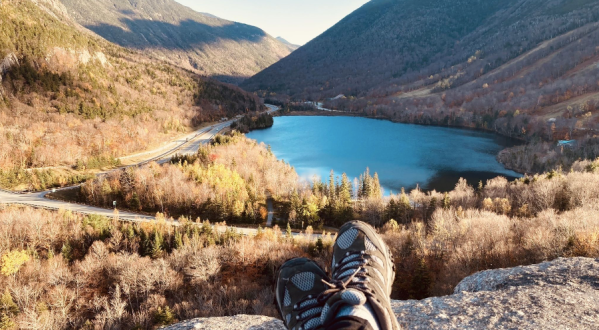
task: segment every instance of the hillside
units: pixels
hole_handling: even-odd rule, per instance
[[[32,179],[43,186],[58,184],[63,185],[82,178],[58,177],[51,173],[37,173],[38,179],[24,169],[82,164],[87,168],[114,165],[114,158],[148,148],[183,133],[204,122],[262,109],[262,105],[256,97],[242,91],[236,87],[204,78],[150,58],[136,51],[127,50],[92,35],[65,15],[67,10],[58,2],[53,0],[44,1],[13,0],[1,2],[0,11],[0,186],[12,187]]]
[[[330,102],[327,106],[405,122],[473,127],[495,130],[503,134],[524,139],[564,139],[578,127],[596,130],[599,118],[594,110],[599,103],[599,85],[596,77],[599,72],[599,2],[587,0],[519,0],[497,1],[463,0],[458,1],[372,0],[302,48],[242,84],[246,90],[289,95],[294,99],[324,100],[343,93],[349,98]],[[556,118],[555,127],[546,124],[549,118]]]
[[[269,66],[290,53],[288,47],[256,27],[229,21],[211,15],[199,13],[172,0],[141,0],[129,1],[107,0],[60,0],[66,7],[69,13],[77,22],[106,39],[121,46],[138,50],[183,68],[227,82],[237,83]]]
[[[301,47],[300,45],[293,44],[282,37],[277,37],[276,39],[285,45],[292,51],[294,51]]]

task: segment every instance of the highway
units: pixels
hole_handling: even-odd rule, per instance
[[[76,213],[85,214],[97,214],[102,216],[111,217],[118,216],[119,220],[138,222],[150,222],[157,221],[155,217],[130,212],[118,211],[118,214],[113,210],[49,199],[45,196],[52,191],[48,191],[33,193],[23,193],[19,194],[0,189],[0,204],[11,205],[13,204],[53,210],[69,210]],[[233,119],[203,128],[185,137],[172,141],[167,145],[154,150],[141,153],[121,158],[122,159],[135,159],[135,163],[126,167],[140,166],[153,161],[160,163],[166,163],[176,154],[195,154],[202,145],[206,144],[216,136],[219,132],[228,127],[236,120]],[[246,228],[228,227],[244,235],[256,235],[257,229]],[[271,113],[279,110],[278,107],[271,105],[265,105],[270,109],[266,112]],[[219,226],[218,230],[225,231],[227,228]],[[78,186],[74,186],[60,189],[71,189]],[[169,222],[174,225],[178,225],[178,222]],[[109,172],[105,172],[98,175],[104,175]],[[316,237],[320,235],[312,235]]]
[[[185,136],[176,140],[172,141],[166,145],[156,149],[120,158],[123,162],[129,159],[134,160],[132,165],[137,166],[143,165],[153,161],[160,163],[168,162],[172,156],[176,154],[189,155],[197,153],[201,145],[207,144],[210,141],[221,131],[231,125],[237,119],[233,119],[219,123],[206,127],[200,129],[191,134]],[[277,106],[266,104],[267,109],[266,113],[272,113],[281,109]]]

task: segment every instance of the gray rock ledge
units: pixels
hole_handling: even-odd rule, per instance
[[[599,259],[579,258],[561,258],[554,261],[530,266],[484,271],[466,278],[456,287],[453,295],[427,299],[420,301],[393,301],[392,305],[400,324],[406,329],[599,329]],[[231,329],[274,330],[285,329],[282,322],[272,318],[261,316],[238,315],[233,317],[203,318],[191,320],[168,327],[169,330],[213,329],[233,330]]]

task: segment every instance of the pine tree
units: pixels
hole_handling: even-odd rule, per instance
[[[138,211],[140,211],[142,210],[142,206],[138,196],[137,193],[134,192],[130,201],[130,205],[131,209]]]
[[[438,204],[437,198],[436,197],[432,197],[430,201],[429,205],[427,209],[427,215],[425,219],[425,222],[427,230],[431,229],[430,228],[430,224],[432,219],[432,217],[437,208]]]
[[[429,270],[428,266],[425,260],[421,259],[414,273],[412,280],[411,294],[412,298],[417,300],[427,298],[432,284],[432,279]]]
[[[286,235],[288,238],[292,238],[292,232],[290,224],[291,223],[287,223],[286,234]]]
[[[358,198],[362,199],[363,198],[365,197],[365,192],[364,190],[365,182],[363,174],[361,174],[358,181]]]
[[[365,173],[364,172],[363,181],[363,189],[362,187],[363,194],[363,198],[367,198],[371,197],[372,191],[372,178],[369,173],[369,169],[368,167]]]
[[[328,207],[328,212],[327,212],[330,219],[334,219],[335,218],[335,214],[337,210],[337,198],[335,182],[334,177],[334,173],[331,169],[328,185],[328,191],[327,195],[328,201],[327,209]]]
[[[183,246],[183,242],[182,233],[179,231],[181,230],[176,230],[175,233],[173,247],[174,249],[178,249],[182,247]]]
[[[382,198],[382,188],[379,181],[378,173],[375,172],[374,176],[372,180],[372,188],[371,197],[378,198],[378,199]]]
[[[339,199],[342,205],[346,206],[351,204],[352,194],[352,186],[350,181],[345,173],[343,173],[342,176],[341,183],[339,191]]]
[[[332,170],[331,169],[330,173],[328,185],[328,197],[331,201],[336,199],[336,189],[334,175],[334,171]]]
[[[63,245],[61,250],[61,254],[64,260],[68,261],[72,261],[73,257],[72,250],[71,244],[70,246],[68,239]]]
[[[386,208],[386,213],[387,219],[393,219],[397,218],[398,212],[397,204],[395,198],[392,196],[389,201]]]
[[[447,210],[450,209],[451,205],[451,201],[448,193],[445,193],[442,203],[442,207]]]
[[[161,232],[157,230],[155,230],[153,234],[154,237],[151,243],[151,248],[150,253],[153,259],[154,258],[159,258],[162,254],[164,246],[164,240],[163,236]]]
[[[410,223],[412,214],[412,209],[409,198],[406,194],[404,188],[402,188],[401,193],[399,200],[399,206],[398,204],[400,222],[404,224]]]

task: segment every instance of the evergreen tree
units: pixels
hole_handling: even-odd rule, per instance
[[[370,196],[379,199],[383,197],[382,194],[382,188],[379,181],[378,173],[375,172],[373,179],[372,177],[372,181],[371,188],[372,186],[372,191]]]
[[[339,197],[340,203],[344,206],[350,205],[352,201],[352,186],[350,181],[345,173],[343,173],[342,176],[341,183],[339,191]]]
[[[142,207],[141,203],[137,194],[137,193],[134,192],[130,201],[130,205],[131,209],[138,211],[141,211]]]
[[[365,182],[363,174],[361,174],[358,181],[358,194],[357,192],[358,198],[360,198],[361,199],[365,197],[365,192],[364,190]]]
[[[336,188],[334,178],[334,172],[331,170],[328,184],[327,199],[328,197],[327,214],[329,219],[333,219],[335,218],[335,214],[337,210],[337,201]]]
[[[398,213],[398,209],[396,199],[392,196],[389,201],[386,208],[386,218],[389,219],[394,219],[397,217]]]
[[[429,230],[430,230],[432,217],[437,208],[438,202],[436,198],[437,197],[432,197],[430,201],[429,205],[427,209],[427,215],[424,220],[425,220],[426,229]]]
[[[182,247],[183,245],[183,241],[182,234],[180,230],[176,230],[175,232],[173,245],[174,249],[178,249]]]
[[[412,209],[409,198],[405,192],[404,188],[402,188],[401,193],[399,200],[398,206],[399,212],[398,218],[400,219],[400,223],[406,224],[411,222],[412,210]]]
[[[428,297],[432,283],[432,279],[430,273],[429,268],[424,259],[421,259],[414,273],[412,280],[411,290],[410,294],[412,299],[423,299]]]
[[[336,195],[336,189],[334,176],[334,172],[335,171],[331,170],[329,178],[328,187],[328,197],[330,200],[334,200]]]
[[[68,261],[72,261],[73,259],[73,255],[72,250],[73,250],[68,240],[63,244],[61,251],[61,254],[64,259]]]
[[[155,230],[153,234],[153,241],[152,239],[151,244],[150,255],[154,258],[159,258],[162,254],[164,246],[164,239],[162,234],[159,230]]]
[[[363,181],[363,189],[362,187],[363,194],[362,198],[367,198],[371,197],[372,191],[372,177],[371,177],[369,172],[369,168],[367,168],[365,174],[364,172]]]
[[[451,205],[451,201],[448,193],[445,193],[442,203],[442,207],[447,210],[450,209]]]

